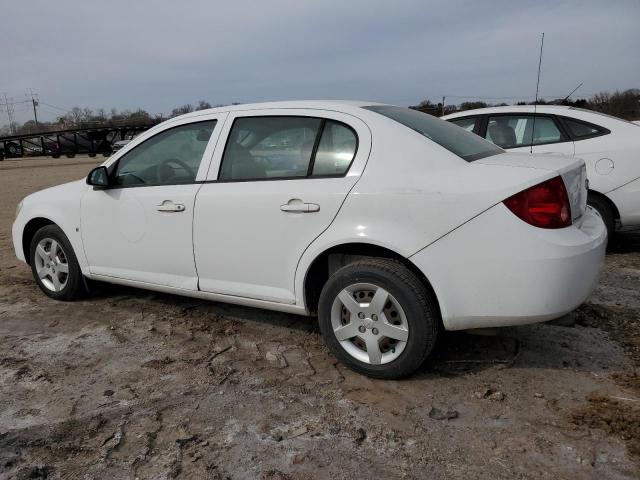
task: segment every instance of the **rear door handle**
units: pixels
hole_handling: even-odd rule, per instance
[[[169,200],[164,200],[162,203],[157,206],[157,210],[161,212],[181,212],[185,211],[185,205],[181,204],[174,204],[173,201]]]
[[[292,213],[307,213],[318,212],[320,209],[320,205],[313,203],[306,203],[299,199],[291,199],[287,203],[280,206],[281,211]]]

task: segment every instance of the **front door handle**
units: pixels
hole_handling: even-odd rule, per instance
[[[173,201],[169,200],[164,200],[162,203],[157,206],[157,210],[161,212],[181,212],[185,211],[185,205],[181,204],[174,204]]]
[[[306,203],[299,199],[291,199],[287,203],[280,206],[281,211],[292,213],[307,213],[318,212],[320,209],[320,205],[313,203]]]

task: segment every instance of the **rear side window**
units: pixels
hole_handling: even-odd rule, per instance
[[[562,117],[562,119],[572,137],[579,139],[596,136],[608,133],[608,130],[604,129],[601,127],[591,124],[574,119],[571,119],[566,117]]]
[[[565,140],[561,132],[553,119],[549,117],[538,115],[535,116],[535,121],[533,115],[500,115],[489,117],[487,125],[486,138],[490,141],[503,148],[511,148],[532,145],[536,145],[554,143],[560,142]]]
[[[220,180],[254,180],[276,178],[305,177],[307,174],[316,138],[322,121],[318,118],[302,117],[275,117],[252,117],[236,118],[229,136],[223,157],[220,176]]]
[[[457,118],[449,120],[448,121],[472,133],[476,133],[478,129],[479,117],[467,117],[463,118]]]
[[[220,180],[229,181],[282,179],[330,176],[344,176],[357,152],[357,136],[351,128],[339,122],[331,120],[311,117],[277,116],[263,116],[261,117],[242,117],[235,120],[231,129],[224,152],[219,176]]]
[[[469,162],[504,152],[502,149],[476,135],[449,123],[427,114],[407,108],[387,105],[383,106],[368,106],[363,108],[379,113],[408,127],[458,156]]]
[[[324,127],[314,160],[312,174],[315,176],[325,176],[342,175],[346,172],[355,156],[357,147],[357,139],[354,131],[343,124],[329,120],[327,120]]]

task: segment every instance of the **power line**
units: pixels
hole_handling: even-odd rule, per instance
[[[42,101],[39,103],[41,103],[48,106],[56,109],[59,110],[69,113],[72,111],[70,110],[53,105]]]

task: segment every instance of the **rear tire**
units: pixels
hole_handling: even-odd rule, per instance
[[[440,317],[435,299],[416,275],[399,262],[380,258],[369,258],[352,263],[341,268],[332,275],[323,288],[319,300],[318,313],[320,330],[331,352],[344,364],[353,370],[371,377],[383,379],[398,379],[412,374],[422,365],[435,346],[440,326]]]
[[[57,225],[46,225],[37,231],[31,241],[30,248],[30,260],[33,276],[41,290],[48,296],[57,300],[68,301],[83,297],[87,292],[83,276],[74,251],[67,237]]]
[[[597,195],[589,194],[587,203],[599,213],[606,227],[608,235],[608,241],[611,242],[615,233],[615,216],[613,210],[606,200]]]

